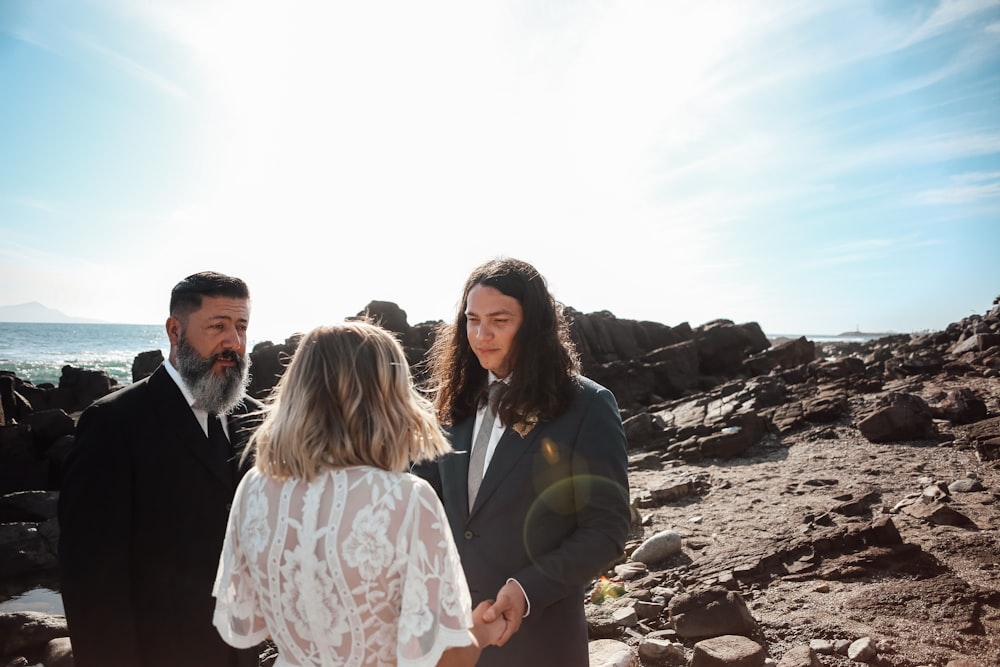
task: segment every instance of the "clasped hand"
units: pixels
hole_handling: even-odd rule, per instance
[[[510,581],[501,588],[492,604],[488,602],[481,603],[474,612],[474,621],[476,617],[476,613],[480,613],[482,622],[489,625],[491,629],[498,623],[502,631],[497,638],[489,643],[503,646],[519,629],[527,609],[527,603],[521,588],[517,583]]]

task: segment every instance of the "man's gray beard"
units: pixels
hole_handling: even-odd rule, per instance
[[[249,384],[249,374],[250,360],[249,356],[239,354],[234,351],[229,351],[206,358],[202,357],[187,341],[185,336],[182,332],[177,349],[177,370],[187,385],[195,400],[195,406],[214,414],[228,413],[240,403]],[[233,360],[237,365],[223,368],[220,376],[213,372],[214,362],[219,359]]]

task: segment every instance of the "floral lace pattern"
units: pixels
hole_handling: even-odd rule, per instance
[[[428,667],[435,665],[445,648],[468,645],[472,603],[443,508],[430,486],[415,476],[359,466],[325,472],[308,484],[300,480],[276,481],[252,469],[241,482],[235,497],[213,593],[216,599],[215,626],[229,644],[248,648],[270,637],[280,650],[276,665],[322,667],[335,665]]]

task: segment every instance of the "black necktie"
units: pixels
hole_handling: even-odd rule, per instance
[[[210,413],[208,416],[208,438],[212,452],[216,459],[222,463],[225,469],[232,471],[233,467],[233,449],[226,435],[218,416]]]

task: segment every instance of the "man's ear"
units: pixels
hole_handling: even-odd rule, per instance
[[[180,319],[170,316],[166,321],[165,327],[171,346],[175,346],[180,342],[181,326]]]

